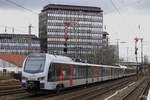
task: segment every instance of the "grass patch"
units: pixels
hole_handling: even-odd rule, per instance
[[[9,80],[13,78],[6,76],[5,76],[0,76],[0,81],[3,80]]]

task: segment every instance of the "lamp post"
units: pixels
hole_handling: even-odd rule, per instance
[[[117,56],[118,66],[120,64],[119,53],[119,40],[121,39],[116,39],[117,41],[117,48],[118,52],[117,50],[118,56],[117,54],[118,58]]]
[[[136,62],[136,69],[137,79],[138,81],[138,64],[137,53],[138,55],[137,50],[138,50],[137,46],[138,38],[133,39],[135,40],[135,50]]]
[[[143,73],[143,38],[140,38],[141,42],[141,70]]]

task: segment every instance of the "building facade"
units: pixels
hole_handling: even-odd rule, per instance
[[[39,15],[39,37],[41,41],[40,43],[41,49],[42,52],[53,53],[61,55],[66,55],[73,58],[77,58],[89,61],[92,63],[94,63],[95,56],[98,49],[102,47],[103,31],[103,10],[102,12],[101,8],[95,7],[82,6],[62,5],[48,4],[50,5],[45,6]]]
[[[2,34],[1,32],[0,37],[0,53],[6,53],[19,54],[23,54],[25,55],[31,53],[36,53],[40,52],[40,44],[39,40],[35,35],[21,34]]]

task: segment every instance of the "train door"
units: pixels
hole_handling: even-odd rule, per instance
[[[95,73],[94,71],[95,75],[95,82],[98,82],[99,80],[99,67],[96,66],[94,69],[95,69]]]
[[[86,75],[85,77],[86,79],[86,84],[88,84],[88,66],[85,66],[86,72],[85,71]]]
[[[73,86],[73,65],[70,64],[69,66],[70,72],[69,78],[70,82],[70,86]]]
[[[110,79],[112,79],[112,68],[110,66]]]
[[[62,82],[63,78],[62,65],[61,63],[59,66],[59,81]]]
[[[102,67],[99,67],[99,78],[101,82],[102,80]]]
[[[94,81],[94,74],[95,76],[94,71],[94,67],[91,67],[92,71],[92,75],[91,73],[92,79],[92,84]]]

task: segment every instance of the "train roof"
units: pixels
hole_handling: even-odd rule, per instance
[[[121,68],[117,66],[106,65],[102,65],[94,64],[88,64],[92,66],[104,67],[108,67],[111,68],[109,67],[114,68]]]
[[[72,62],[70,63],[75,62],[70,58],[65,56],[55,55],[49,54],[45,54],[49,56],[52,62],[66,63],[69,63]]]
[[[45,55],[50,58],[52,63],[62,63],[67,64],[65,63],[69,64],[80,65],[87,66],[91,66],[95,67],[93,66],[102,67],[106,67],[111,68],[109,67],[114,68],[121,68],[128,69],[128,67],[113,66],[107,65],[103,65],[93,64],[78,62],[76,62],[69,57],[59,55],[55,55],[46,53],[34,53],[28,56],[41,56]]]
[[[127,68],[127,66],[119,65],[120,68]]]
[[[88,63],[76,62],[69,57],[57,55],[47,54],[51,59],[52,62],[55,63],[62,63],[66,64],[64,63],[70,64],[81,65],[85,66],[83,65],[88,66],[92,66],[95,67],[93,66],[102,67],[107,67],[111,68],[109,67],[114,68],[121,68],[119,66],[115,66],[105,65],[91,64]]]

